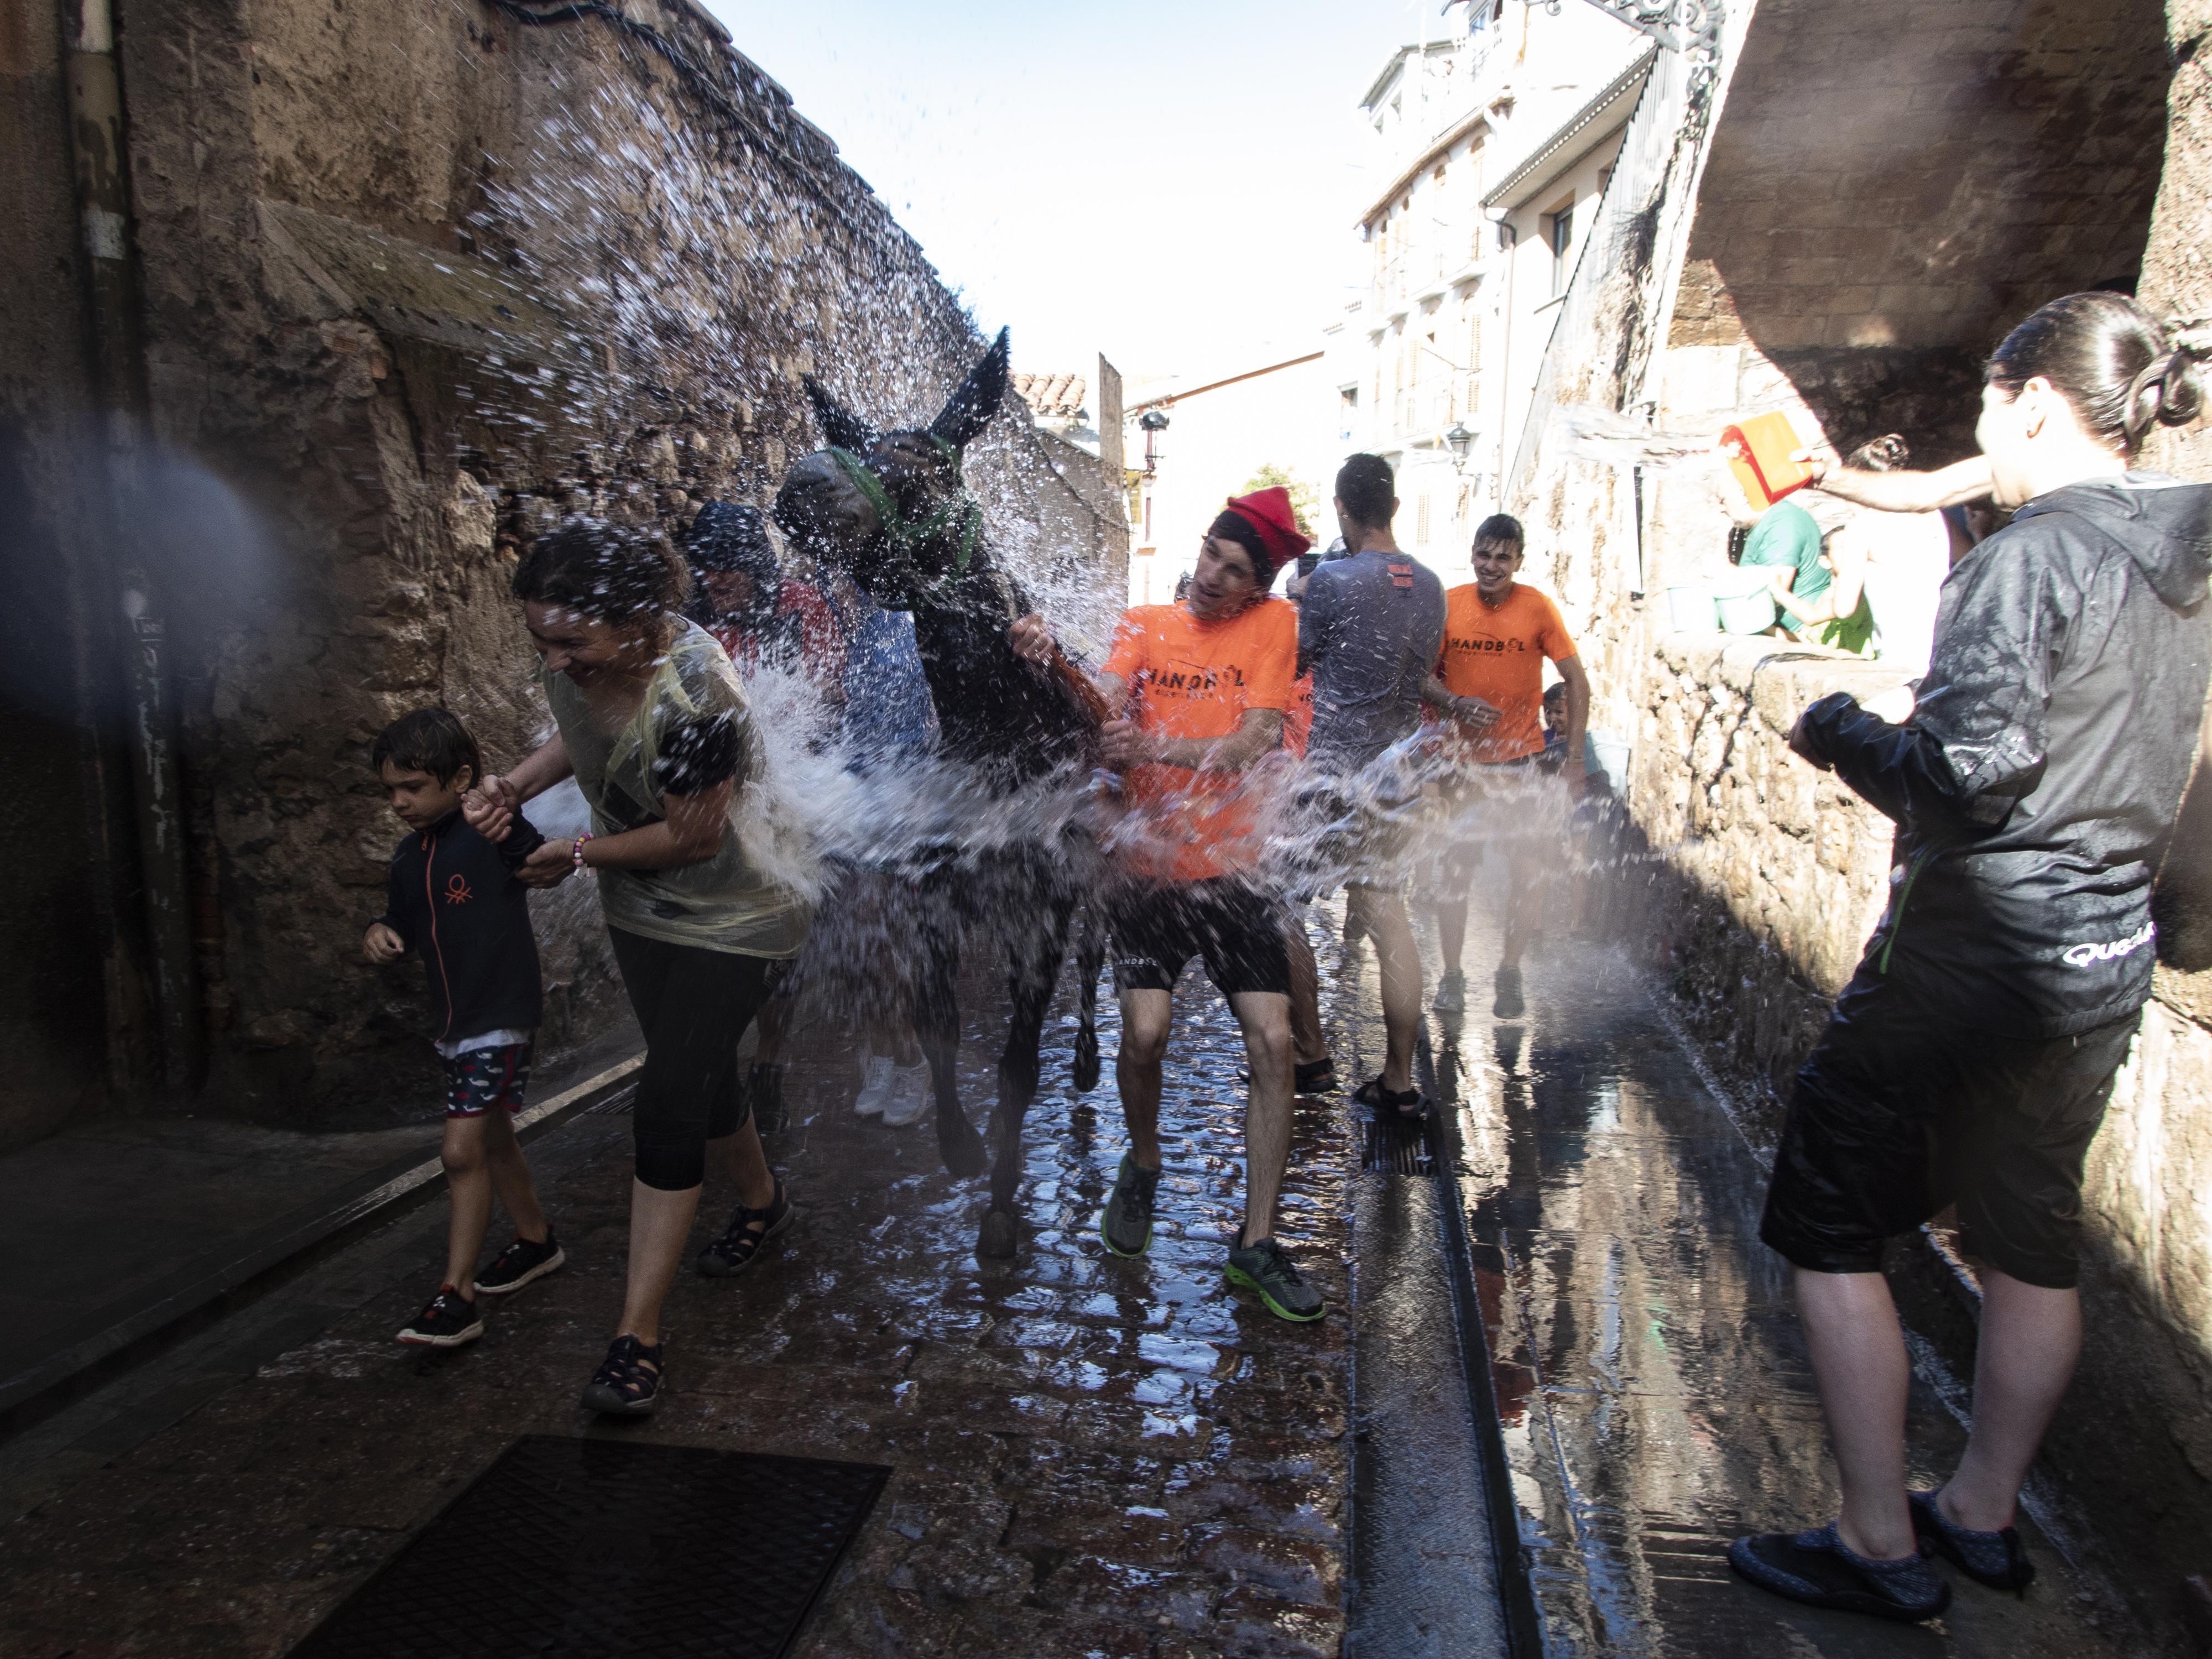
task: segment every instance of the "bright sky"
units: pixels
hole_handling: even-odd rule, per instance
[[[781,82],[919,241],[987,331],[1011,324],[1016,369],[1088,372],[1100,349],[1128,376],[1214,374],[1318,348],[1318,331],[1340,313],[1359,269],[1351,223],[1369,180],[1356,102],[1397,44],[1464,28],[1460,9],[1443,17],[1437,0],[1183,0],[1175,4],[1066,4],[1030,0],[707,0],[744,52]]]

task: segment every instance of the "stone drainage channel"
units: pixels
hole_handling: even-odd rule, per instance
[[[1341,1098],[1301,1103],[1282,1225],[1334,1306],[1320,1325],[1288,1327],[1222,1285],[1218,1262],[1241,1189],[1241,1051],[1224,1010],[1201,981],[1179,997],[1159,1231],[1145,1261],[1107,1258],[1095,1222],[1123,1145],[1109,1079],[1087,1098],[1066,1092],[1070,1031],[1048,1054],[1023,1190],[1031,1234],[1016,1261],[979,1265],[969,1251],[977,1194],[942,1176],[927,1127],[890,1131],[848,1110],[855,1070],[831,1031],[801,1037],[792,1131],[773,1144],[806,1216],[780,1259],[732,1283],[684,1282],[669,1312],[670,1403],[647,1425],[596,1425],[573,1407],[618,1307],[628,1182],[628,1120],[616,1109],[580,1116],[532,1152],[573,1265],[496,1313],[474,1348],[424,1359],[391,1344],[435,1277],[443,1211],[418,1208],[0,1447],[0,1558],[9,1565],[0,1651],[33,1656],[282,1655],[519,1434],[605,1434],[892,1464],[894,1480],[796,1650],[811,1656],[1427,1656],[2115,1655],[2138,1651],[2109,1595],[2033,1538],[2045,1577],[2021,1603],[1964,1587],[1945,1621],[1911,1630],[1793,1609],[1731,1581],[1721,1550],[1736,1529],[1798,1524],[1833,1510],[1825,1443],[1782,1273],[1753,1237],[1763,1170],[1619,955],[1561,939],[1529,966],[1530,1017],[1500,1024],[1484,1012],[1491,940],[1469,939],[1470,1014],[1431,1017],[1423,1067],[1443,1108],[1424,1137],[1376,1133]],[[1316,910],[1333,1046],[1348,1083],[1380,1056],[1371,951],[1340,957],[1333,906]],[[1955,1455],[1960,1431],[1926,1387],[1912,1412],[1916,1475]],[[966,1050],[971,1105],[985,1099],[995,1013],[980,996]]]

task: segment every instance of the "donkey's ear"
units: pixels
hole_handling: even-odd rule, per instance
[[[929,427],[930,434],[961,448],[981,432],[1000,408],[1008,386],[1009,330],[1002,328],[996,339]]]
[[[829,447],[860,453],[872,446],[878,435],[864,420],[843,408],[812,375],[802,375],[802,384],[811,403]]]

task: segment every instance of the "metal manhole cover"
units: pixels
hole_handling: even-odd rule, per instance
[[[519,1439],[436,1519],[293,1650],[293,1659],[492,1659],[537,1656],[609,1659],[700,1656],[702,1659],[776,1659],[790,1650],[801,1625],[891,1474],[882,1466],[759,1455],[702,1448],[536,1436]]]

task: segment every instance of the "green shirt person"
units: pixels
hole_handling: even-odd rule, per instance
[[[1741,557],[1741,566],[1771,566],[1771,582],[1778,595],[1787,592],[1805,603],[1819,599],[1830,583],[1830,573],[1821,563],[1823,533],[1813,514],[1793,501],[1784,500],[1766,509],[1751,530]]]

